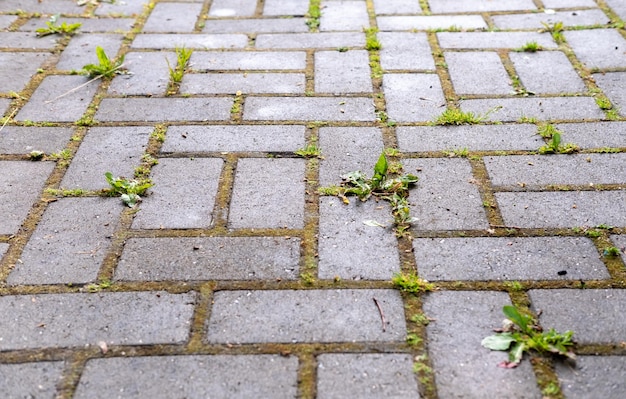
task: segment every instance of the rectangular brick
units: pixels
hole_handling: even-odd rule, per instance
[[[293,152],[305,146],[305,126],[299,125],[213,125],[211,126],[172,126],[168,129],[166,139],[161,148],[161,152],[240,152],[255,151],[278,152]]]
[[[63,198],[50,204],[21,255],[21,260],[12,271],[7,280],[10,285],[27,284],[54,284],[87,283],[95,280],[103,260],[110,246],[112,236],[117,227],[119,217],[123,207],[119,198]]]
[[[94,81],[85,86],[84,84],[89,80],[83,76],[63,76],[53,75],[45,78],[35,91],[28,102],[16,115],[15,119],[22,121],[26,120],[35,121],[64,122],[73,122],[81,118],[81,117],[86,110],[97,90],[99,83]],[[84,85],[79,89],[68,95],[58,98],[63,95],[81,85]]]
[[[5,243],[0,243],[0,259],[2,258],[8,249],[9,248],[9,244]]]
[[[41,38],[37,36],[34,32],[0,32],[0,49],[13,49],[11,48],[20,49],[45,50],[52,50],[56,45],[56,40],[49,36]]]
[[[0,29],[7,29],[11,24],[15,22],[18,18],[16,15],[0,15]]]
[[[48,154],[58,152],[64,148],[69,141],[73,133],[72,128],[52,127],[33,127],[5,126],[0,137],[0,154],[27,154],[34,150],[41,151]]]
[[[133,228],[148,229],[169,228],[173,229],[194,228],[209,228],[212,223],[212,214],[220,176],[223,165],[223,160],[218,158],[180,158],[176,159],[159,159],[159,164],[154,166],[152,173],[152,180],[154,184],[149,195],[143,201],[132,225]]]
[[[233,102],[232,98],[103,98],[95,117],[96,120],[101,121],[119,122],[124,121],[151,122],[174,121],[191,121],[230,120],[230,109]]]
[[[6,296],[0,297],[0,309],[3,315],[13,322],[0,324],[0,351],[26,349],[83,347],[105,342],[109,345],[134,345],[179,344],[187,341],[196,298],[196,293],[172,294],[165,292],[124,292],[84,294],[49,294]]]
[[[248,19],[224,20],[211,19],[206,21],[203,29],[203,33],[289,33],[308,32],[309,29],[304,18],[264,18],[255,19],[252,18]]]
[[[241,48],[245,47],[248,42],[247,36],[243,34],[138,34],[132,43],[130,48],[140,48],[155,49],[159,50],[165,48],[173,49],[177,47],[183,47],[195,49],[218,49]]]
[[[425,33],[403,32],[380,32],[377,36],[383,46],[380,52],[380,60],[381,66],[385,71],[392,70],[434,70],[435,66],[430,47]]]
[[[0,234],[16,234],[31,208],[38,199],[45,183],[48,177],[54,168],[55,164],[51,162],[41,162],[35,163],[27,161],[0,161],[0,189],[0,221]]]
[[[239,344],[272,342],[279,343],[316,342],[322,343],[355,342],[383,342],[404,341],[406,333],[403,304],[398,290],[376,289],[345,289],[339,290],[221,291],[215,293],[211,314],[207,327],[207,338],[209,343],[235,343]],[[387,324],[384,332],[381,327],[380,312],[372,298],[376,298],[385,313]]]
[[[81,34],[73,37],[66,48],[62,52],[59,61],[55,67],[60,70],[81,70],[87,64],[91,64],[100,65],[96,52],[96,47],[102,47],[108,57],[112,59],[116,57],[122,43],[123,36],[118,34]]]
[[[249,73],[229,73],[187,74],[184,76],[180,88],[180,93],[201,94],[234,94],[239,91],[243,93],[257,93],[264,94],[268,93],[279,94],[283,93],[288,94],[304,93],[305,89],[305,78],[304,74],[296,73]]]
[[[172,3],[162,2],[155,5],[146,22],[142,30],[145,32],[193,32],[195,24],[202,9],[202,4],[186,3]]]
[[[279,237],[205,237],[201,238],[140,238],[128,240],[115,274],[115,280],[127,281],[204,280],[293,280],[298,278],[300,245],[300,239]],[[151,258],[151,263],[145,260]]]
[[[346,52],[328,51],[320,51],[315,53],[315,92],[340,94],[358,92],[372,92],[372,83],[370,75],[369,58],[368,53],[363,50],[354,50]]]
[[[0,64],[2,67],[0,70],[0,92],[7,93],[12,91],[17,92],[22,91],[31,78],[36,72],[39,67],[49,58],[49,54],[45,53],[28,53],[24,52],[4,53],[0,53]]]
[[[11,103],[11,101],[10,99],[0,98],[0,114],[3,114],[8,110]]]
[[[481,51],[483,52],[445,52],[445,58],[451,78],[454,90],[458,94],[471,94],[502,95],[511,94],[513,91],[511,80],[504,67],[497,53]]]
[[[592,97],[525,97],[519,98],[477,99],[462,100],[461,105],[462,112],[471,112],[477,115],[484,115],[492,110],[487,119],[491,121],[513,122],[525,117],[534,118],[541,121],[558,120],[573,120],[604,119],[604,114],[599,108]]]
[[[506,225],[527,228],[567,228],[585,226],[596,226],[602,224],[617,226],[626,226],[626,191],[587,191],[569,192],[500,192],[495,194]]]
[[[486,29],[487,25],[484,20],[480,15],[455,15],[437,16],[433,15],[423,16],[409,16],[404,15],[400,16],[381,16],[377,17],[378,28],[383,31],[406,30],[418,30],[441,29],[447,29],[453,27],[460,29]]]
[[[0,381],[2,381],[2,390],[5,396],[9,398],[53,398],[56,394],[56,386],[61,383],[64,362],[60,361],[54,362],[33,362],[17,364],[0,364]]]
[[[147,147],[149,136],[153,129],[147,127],[94,127],[89,129],[73,159],[61,183],[61,187],[70,189],[79,188],[90,190],[110,188],[104,176],[106,172],[110,172],[115,176],[121,176],[132,177],[134,170],[141,162],[141,157]]]
[[[264,355],[206,355],[186,356],[163,356],[93,359],[88,361],[77,387],[75,398],[108,399],[113,395],[173,398],[178,397],[192,398],[233,397],[259,397],[284,399],[297,397],[298,376],[298,358],[294,356]]]
[[[409,202],[411,206],[411,215],[419,220],[413,224],[417,230],[448,230],[471,229],[486,229],[488,226],[480,195],[477,186],[471,183],[472,177],[472,171],[469,162],[464,159],[443,159],[430,158],[426,159],[410,159],[403,161],[405,173],[416,174],[419,178],[416,188],[410,189]]]
[[[542,311],[539,317],[540,324],[546,329],[553,328],[561,333],[569,329],[574,332],[574,340],[581,344],[618,344],[626,340],[626,319],[622,317],[626,309],[626,290],[620,289],[553,289],[551,290],[530,290],[528,293],[533,309]]]
[[[280,34],[259,34],[256,39],[255,43],[257,48],[294,49],[321,48],[326,48],[335,49],[339,47],[361,47],[365,45],[365,38],[363,32],[332,32],[310,33]]]
[[[556,371],[559,378],[562,392],[567,398],[578,399],[582,399],[596,396],[599,397],[609,398],[626,391],[626,381],[622,378],[626,373],[626,358],[623,356],[615,356],[611,355],[605,356],[577,356],[576,361],[576,367],[574,368],[564,362],[555,362]]]
[[[253,16],[256,10],[257,0],[214,0],[211,5],[209,12],[209,16],[218,17],[247,16]]]
[[[515,187],[521,182],[527,185],[572,184],[579,185],[598,184],[621,184],[626,183],[626,153],[619,154],[585,154],[542,156],[525,156],[485,157],[484,160],[493,185]]]
[[[81,33],[117,33],[130,31],[135,21],[131,18],[103,18],[99,19],[93,18],[74,18],[60,17],[57,21],[57,25],[64,22],[68,24],[80,23],[81,25],[77,31]],[[19,31],[35,31],[40,28],[47,28],[46,22],[50,22],[48,17],[43,17],[41,18],[32,18],[27,20],[27,22],[19,27]]]
[[[145,6],[149,5],[149,0],[126,0],[122,1],[118,1],[111,3],[102,2],[98,2],[98,6],[95,11],[95,14],[100,16],[103,15],[123,15],[134,16],[143,12]]]
[[[177,60],[174,52],[130,52],[126,54],[125,63],[128,73],[116,76],[109,86],[108,92],[115,95],[143,95],[147,96],[156,95],[164,95],[168,86],[170,80],[168,63],[173,68],[176,66]]]
[[[302,70],[306,68],[306,52],[264,52],[248,51],[246,52],[196,52],[192,54],[190,61],[191,69],[198,71],[227,70]]]
[[[508,353],[501,351],[491,351],[479,345],[482,339],[493,334],[493,329],[501,327],[503,318],[502,307],[511,303],[507,293],[487,291],[478,292],[460,291],[443,291],[431,293],[425,296],[423,308],[426,316],[432,319],[427,328],[429,356],[432,362],[438,395],[443,398],[461,397],[484,398],[502,398],[509,397],[533,399],[541,397],[530,362],[524,360],[517,368],[509,369],[497,367],[499,363],[508,359]]]
[[[399,122],[423,122],[432,120],[445,109],[445,101],[443,92],[439,78],[436,74],[385,74],[383,78],[383,90],[385,94],[387,106],[387,112],[390,119]]]
[[[270,16],[282,15],[283,16],[301,16],[305,15],[308,11],[309,5],[309,0],[265,0],[264,4],[263,15]]]
[[[557,47],[549,33],[523,32],[439,32],[437,36],[440,46],[445,49],[462,49],[466,48],[471,49],[508,48],[512,49],[521,47],[529,42],[534,42],[546,49],[553,49]]]
[[[434,13],[449,13],[472,12],[501,11],[534,10],[536,10],[536,7],[532,0],[514,0],[502,1],[480,0],[464,0],[460,2],[456,0],[430,0],[429,2],[430,10]]]
[[[449,126],[401,126],[396,129],[399,150],[407,152],[440,151],[466,148],[475,151],[520,150],[535,150],[546,143],[536,133],[537,129],[535,125],[527,124],[503,124],[501,125],[471,125]]]
[[[592,0],[543,0],[544,6],[548,8],[559,8],[580,7],[597,7],[597,4]]]
[[[412,0],[374,0],[374,7],[376,14],[395,14],[399,13],[416,14],[421,14],[422,11],[419,3]]]
[[[339,97],[329,98],[297,97],[249,97],[245,100],[243,116],[245,120],[269,120],[278,121],[283,120],[288,121],[292,120],[303,121],[375,121],[374,106],[372,100],[368,98],[357,97],[343,98]]]
[[[578,59],[582,62],[589,68],[597,68],[601,69],[626,67],[626,54],[623,53],[626,46],[626,41],[617,30],[611,29],[594,29],[590,30],[568,31],[564,33],[565,38],[574,51]]]
[[[532,53],[524,52],[522,53],[511,53],[510,57],[514,65],[520,80],[525,89],[536,94],[563,93],[571,93],[584,92],[586,89],[585,84],[574,69],[564,53],[558,52],[540,52]]]
[[[562,142],[567,143],[573,143],[583,148],[626,147],[626,122],[590,122],[586,123],[563,123],[556,126],[562,133]]]
[[[430,281],[444,281],[467,280],[481,281],[492,280],[598,280],[611,278],[599,255],[592,241],[587,238],[571,237],[522,237],[518,238],[498,237],[477,237],[475,238],[434,238],[414,239],[413,244],[414,252],[420,276]]]
[[[397,243],[393,228],[390,206],[378,204],[373,201],[361,202],[355,196],[347,206],[338,198],[321,197],[320,202],[319,241],[319,278],[331,280],[338,277],[344,280],[390,280],[394,274],[400,271]],[[374,220],[387,226],[386,228],[368,226],[363,223],[368,220]]]
[[[80,7],[74,2],[70,2],[62,0],[49,0],[40,2],[37,0],[3,0],[0,4],[0,11],[12,11],[16,12],[20,10],[25,10],[31,12],[35,12],[49,14],[63,13],[64,14],[81,14],[84,9]]]
[[[599,9],[589,9],[591,10],[563,11],[556,12],[552,14],[542,13],[514,14],[504,15],[493,15],[491,17],[497,27],[503,29],[540,29],[545,27],[542,23],[551,24],[562,22],[564,26],[568,27],[573,26],[591,26],[601,24],[608,24],[609,18]]]
[[[613,243],[621,250],[621,254],[622,260],[626,261],[626,235],[611,235],[610,237]]]
[[[364,28],[369,27],[369,19],[365,2],[361,1],[342,0],[342,1],[325,1],[322,2],[322,12],[320,20],[320,31],[360,31]]]
[[[246,158],[238,161],[232,196],[229,218],[229,227],[234,228],[285,228],[300,229],[304,227],[304,180],[305,164],[303,160],[297,159],[276,159]],[[267,215],[272,215],[271,219]]]
[[[621,116],[626,116],[626,72],[613,72],[615,73],[595,74],[593,77],[598,85],[604,92],[612,102],[612,103]]]

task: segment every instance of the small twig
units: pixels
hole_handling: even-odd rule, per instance
[[[51,103],[74,92],[75,91],[103,77],[103,75],[99,75],[94,78],[70,90],[54,98],[55,99],[45,101],[44,103],[47,104]],[[123,64],[122,64],[111,70],[112,72],[117,70],[123,67],[125,65]]]
[[[380,304],[378,301],[374,296],[372,299],[374,299],[373,300],[378,309],[381,319],[382,327],[382,331],[385,332],[386,330],[386,321],[384,313]]]
[[[11,118],[16,114],[17,110],[17,107],[7,118],[3,124],[0,128],[0,133],[8,123]]]

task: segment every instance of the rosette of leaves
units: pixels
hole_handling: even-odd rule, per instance
[[[153,184],[148,180],[127,179],[122,177],[114,178],[111,172],[106,172],[105,176],[109,185],[111,186],[110,193],[114,195],[119,195],[123,202],[128,206],[132,208],[136,206],[137,203],[141,201],[140,195],[143,195]]]

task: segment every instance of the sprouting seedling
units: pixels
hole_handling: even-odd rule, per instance
[[[323,159],[321,152],[321,149],[315,144],[310,144],[305,147],[297,150],[295,154],[303,158],[316,158]]]
[[[578,151],[579,148],[575,145],[570,143],[563,145],[561,145],[561,134],[556,130],[551,133],[551,138],[549,142],[545,145],[539,148],[539,154],[568,154]]]
[[[142,201],[140,195],[143,195],[152,185],[151,181],[147,179],[138,180],[134,179],[127,179],[122,177],[114,178],[111,172],[106,172],[105,176],[110,187],[109,193],[113,195],[119,195],[124,203],[128,206],[132,208],[139,202]]]
[[[87,75],[92,78],[108,78],[114,76],[119,70],[123,65],[124,60],[124,56],[119,57],[116,61],[111,60],[107,55],[102,47],[98,46],[96,48],[96,53],[99,63],[100,64],[88,64],[83,67],[83,72]]]
[[[59,25],[56,24],[61,14],[55,14],[46,22],[47,28],[40,28],[36,29],[37,36],[41,37],[46,36],[52,34],[58,34],[73,35],[82,25],[81,23],[77,23],[69,24],[66,22],[64,22]]]
[[[173,69],[171,66],[167,57],[166,60],[168,67],[171,80],[175,84],[179,84],[182,80],[185,69],[193,52],[193,49],[187,49],[184,47],[180,48],[178,46],[175,50],[177,57],[177,64]]]
[[[522,313],[514,306],[507,305],[503,307],[503,312],[507,318],[503,323],[503,327],[495,330],[497,334],[483,338],[481,345],[492,350],[509,351],[509,360],[499,364],[500,367],[507,368],[513,368],[518,366],[522,360],[524,352],[529,352],[533,350],[542,353],[550,353],[566,357],[571,359],[575,359],[575,355],[572,350],[574,343],[572,339],[573,333],[571,330],[561,334],[552,329],[548,331],[542,331],[541,327],[537,326],[536,321],[530,316]]]

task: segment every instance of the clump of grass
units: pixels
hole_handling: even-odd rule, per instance
[[[561,134],[558,132],[554,132],[552,136],[550,141],[545,145],[540,147],[538,151],[541,155],[550,154],[568,154],[576,152],[579,150],[578,146],[570,143],[565,144],[561,146]]]
[[[426,280],[419,278],[416,274],[396,273],[392,279],[392,283],[398,288],[402,291],[415,294],[421,293],[434,290],[435,286],[431,283]]]
[[[319,29],[321,14],[321,9],[320,4],[321,0],[311,0],[307,14],[306,13],[307,21],[306,23],[309,27],[310,31],[315,32]]]
[[[82,25],[82,23],[77,23],[69,24],[66,22],[64,22],[59,25],[57,24],[60,14],[54,14],[46,23],[47,28],[40,28],[36,29],[37,36],[42,37],[53,34],[61,34],[70,36],[76,33],[76,32]]]
[[[524,44],[524,45],[514,51],[523,52],[535,52],[543,50],[542,46],[540,46],[536,41],[532,41]]]
[[[448,108],[433,121],[430,123],[433,125],[456,125],[473,124],[477,124],[482,122],[488,118],[490,114],[501,108],[502,107],[497,107],[488,111],[484,114],[478,115],[472,112],[464,112],[459,109],[453,108]]]
[[[315,144],[310,144],[305,147],[295,151],[295,154],[303,158],[322,158],[321,153],[321,149]]]
[[[558,130],[554,125],[550,124],[542,124],[537,127],[537,133],[542,137],[546,139],[550,139],[551,138],[556,134],[561,134]]]
[[[98,46],[96,48],[96,53],[99,63],[100,64],[88,64],[83,67],[83,73],[87,75],[92,78],[102,77],[105,78],[113,77],[119,70],[123,65],[124,60],[124,56],[119,57],[119,59],[115,60],[110,59],[102,47]]]
[[[166,61],[168,66],[170,78],[173,83],[177,85],[182,81],[183,75],[186,67],[193,52],[193,49],[187,49],[184,47],[176,47],[175,51],[177,58],[177,64],[173,69],[171,66],[168,59],[166,57]]]
[[[374,51],[379,50],[383,47],[382,46],[378,39],[376,35],[378,31],[378,29],[374,27],[370,27],[372,28],[365,28],[364,30],[366,37],[366,43],[365,48],[369,51]]]
[[[550,32],[553,38],[557,44],[561,44],[565,42],[565,38],[563,34],[564,29],[564,25],[562,21],[558,21],[550,24],[542,22],[543,27],[542,32]]]
[[[127,179],[123,177],[114,178],[111,172],[106,172],[105,175],[107,181],[111,188],[108,192],[112,195],[119,195],[123,202],[128,206],[132,208],[141,201],[140,195],[142,195],[153,185],[151,181],[147,179]]]

